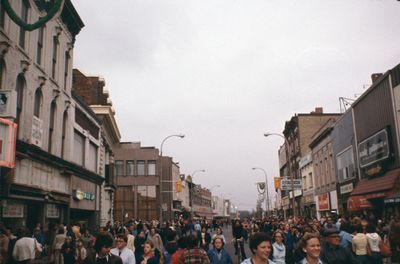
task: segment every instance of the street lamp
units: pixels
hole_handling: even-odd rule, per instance
[[[170,139],[168,138],[176,137],[183,138],[186,136],[182,134],[174,134],[166,137],[162,140],[160,147],[160,168],[159,183],[160,201],[160,222],[163,223],[163,194],[162,190],[163,182],[170,182],[168,181],[164,181],[162,180],[163,176],[163,157],[162,159],[163,151],[163,146],[166,140]]]
[[[267,173],[265,170],[265,169],[257,167],[253,167],[252,170],[259,170],[263,171],[265,177],[266,189],[266,196],[267,196],[265,201],[266,205],[266,214],[268,217],[269,209],[270,211],[269,198],[269,193]]]
[[[288,165],[288,173],[291,180],[291,188],[292,194],[293,196],[291,201],[292,203],[293,213],[293,217],[296,217],[295,201],[294,184],[294,175],[292,175],[291,170],[291,164],[289,154],[289,143],[286,138],[286,137],[281,134],[277,133],[264,133],[265,138],[266,137],[271,136],[278,136],[284,139],[285,145],[285,152]]]
[[[191,177],[191,183],[192,187],[190,192],[190,196],[191,210],[191,218],[193,215],[193,191],[194,187],[193,180],[195,174],[199,172],[205,172],[205,170],[203,169],[199,170],[196,170],[192,172]]]

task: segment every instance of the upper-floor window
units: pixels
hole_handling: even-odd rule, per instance
[[[68,119],[68,115],[67,110],[65,110],[63,115],[62,132],[62,136],[61,141],[62,139],[61,146],[61,156],[63,159],[65,155],[65,151],[66,133]]]
[[[5,22],[5,11],[3,6],[1,4],[0,6],[0,27],[3,28],[4,28]]]
[[[353,154],[353,149],[354,148],[350,147],[338,154],[336,158],[337,164],[338,181],[341,182],[346,181],[346,180],[354,177],[355,171],[354,161]]]
[[[56,108],[56,103],[55,99],[54,99],[51,104],[50,109],[49,127],[48,145],[48,150],[51,154],[52,150],[52,146],[54,138],[54,128],[55,124]]]
[[[124,174],[124,161],[122,160],[116,160],[114,164],[115,168],[115,175],[118,176],[123,176]]]
[[[97,172],[97,161],[98,147],[94,144],[91,141],[89,145],[88,154],[85,163],[85,167],[90,170],[96,172]]]
[[[52,59],[52,78],[54,79],[56,78],[56,74],[57,60],[58,50],[59,40],[57,36],[54,36],[53,38],[53,42]]]
[[[37,45],[37,51],[36,61],[39,66],[42,62],[42,55],[43,47],[44,31],[44,27],[42,27],[37,30],[38,34]]]
[[[152,160],[148,161],[148,175],[156,175],[156,161]]]
[[[130,160],[126,161],[126,175],[129,176],[133,176],[134,174],[134,162],[133,160]]]
[[[38,88],[37,88],[35,92],[34,103],[34,109],[33,113],[36,117],[40,118],[40,112],[42,105],[42,92],[40,87]]]
[[[308,176],[309,183],[308,184],[309,189],[312,189],[313,187],[313,176],[311,172],[310,172]]]
[[[137,161],[137,169],[138,175],[145,175],[145,161],[141,160],[142,161]]]
[[[16,83],[17,101],[17,109],[16,118],[15,122],[18,123],[20,122],[22,111],[24,96],[24,94],[26,86],[26,82],[23,74],[22,73],[18,75]]]
[[[29,8],[29,4],[27,0],[22,0],[21,3],[21,16],[20,18],[26,23],[28,23],[28,16]],[[26,35],[26,30],[21,27],[19,27],[19,46],[25,49]]]
[[[68,51],[66,51],[65,54],[65,59],[64,63],[65,61],[64,70],[64,90],[68,89],[67,88],[68,76],[70,60],[70,55]]]
[[[83,135],[77,131],[75,129],[74,134],[74,162],[80,165],[84,165],[85,144],[85,139]]]
[[[0,58],[0,90],[4,88],[3,87],[4,77],[6,76],[5,73],[5,64],[4,59]]]

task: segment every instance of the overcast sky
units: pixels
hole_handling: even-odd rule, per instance
[[[72,0],[85,25],[76,40],[74,51],[74,67],[89,75],[104,76],[116,113],[116,117],[123,141],[141,141],[143,146],[158,146],[167,135],[182,133],[186,135],[185,139],[171,138],[165,144],[162,152],[180,163],[181,173],[190,174],[197,169],[205,169],[206,173],[196,173],[194,180],[206,187],[221,185],[212,192],[231,197],[241,210],[255,208],[257,193],[255,182],[264,180],[263,172],[250,170],[254,166],[265,168],[269,176],[270,195],[274,194],[273,177],[279,174],[277,150],[284,141],[278,137],[264,138],[263,132],[283,132],[285,121],[296,113],[308,113],[317,106],[323,107],[325,112],[340,112],[339,97],[355,98],[371,83],[370,74],[377,72],[383,72],[400,63],[400,2],[393,0],[223,0],[172,1],[150,0],[122,0],[116,1],[96,0]]]

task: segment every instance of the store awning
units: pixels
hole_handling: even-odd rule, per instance
[[[347,210],[351,212],[360,211],[367,209],[371,209],[375,207],[363,196],[350,196],[347,202]]]
[[[212,212],[200,212],[196,211],[195,214],[196,215],[200,217],[211,218],[216,214]]]
[[[360,181],[352,192],[350,196],[362,195],[364,198],[369,199],[379,198],[386,197],[393,194],[394,188],[399,179],[400,173],[400,168],[398,169],[392,170],[386,173],[384,176],[371,179],[365,179]]]

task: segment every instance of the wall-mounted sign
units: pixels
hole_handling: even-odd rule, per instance
[[[4,200],[2,203],[3,208],[2,213],[2,217],[5,218],[23,218],[24,216],[24,204],[22,204],[14,202],[6,201]]]
[[[358,148],[359,153],[360,167],[363,168],[388,158],[390,153],[389,147],[388,136],[386,129],[383,129],[372,136],[366,139],[359,143]]]
[[[60,218],[60,211],[57,205],[53,204],[47,204],[46,209],[46,217],[49,218]]]
[[[35,116],[33,116],[32,123],[31,139],[31,143],[39,147],[42,147],[43,128],[43,121]]]
[[[329,193],[327,193],[318,196],[318,209],[319,211],[323,211],[330,210]]]
[[[281,181],[281,189],[284,190],[292,190],[292,186],[294,190],[301,190],[302,188],[302,180],[300,179],[295,179],[291,180],[290,178],[282,178]],[[293,185],[292,183],[293,181]]]
[[[281,187],[281,181],[280,177],[274,177],[274,185],[275,189],[280,189]]]
[[[15,155],[16,143],[17,125],[9,120],[0,118],[0,166],[5,167],[11,168],[15,168]]]
[[[95,194],[87,193],[89,192],[84,192],[78,189],[77,190],[73,190],[73,199],[80,201],[85,200],[94,201],[95,199]]]
[[[17,94],[15,90],[0,90],[0,117],[14,118],[15,120],[16,116],[16,102]]]
[[[343,194],[352,192],[354,187],[353,184],[354,183],[350,183],[348,184],[347,184],[340,186],[340,193]]]

